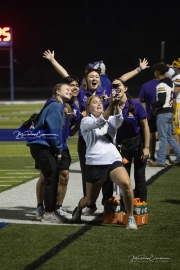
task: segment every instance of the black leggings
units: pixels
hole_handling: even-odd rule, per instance
[[[55,209],[57,193],[57,190],[59,178],[58,173],[57,160],[54,154],[50,148],[43,145],[38,144],[34,144],[30,146],[30,151],[33,158],[34,158],[43,174],[45,178],[45,196],[44,200],[45,206],[45,211],[48,212],[53,212]]]

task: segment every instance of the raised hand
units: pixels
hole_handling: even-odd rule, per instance
[[[43,57],[50,61],[53,59],[54,59],[54,49],[52,52],[49,50],[48,50],[43,53]]]
[[[105,89],[103,93],[103,94],[100,98],[102,102],[103,102],[107,101],[110,97],[107,96],[106,91]]]
[[[139,61],[139,66],[141,70],[143,70],[150,67],[149,65],[148,67],[148,62],[144,57],[143,62],[140,58]]]

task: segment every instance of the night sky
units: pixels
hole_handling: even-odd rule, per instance
[[[15,1],[0,1],[0,26],[11,26],[13,29],[13,54],[16,61],[14,64],[15,84],[23,84],[31,73],[32,82],[32,87],[39,84],[42,86],[58,84],[59,77],[53,69],[48,61],[42,57],[44,50],[49,49],[55,51],[55,57],[67,70],[71,74],[77,75],[81,79],[83,75],[84,68],[88,63],[92,63],[99,60],[103,60],[106,65],[107,73],[111,79],[137,67],[139,62],[139,58],[147,58],[149,62],[150,66],[160,61],[161,41],[165,41],[165,63],[171,64],[173,60],[177,60],[180,56],[179,37],[180,19],[179,12],[178,1],[169,1],[168,4],[161,0],[143,1],[126,0],[124,1],[95,1],[83,0],[47,1],[37,0]],[[137,84],[141,84],[152,78],[150,69],[130,81],[130,85]],[[0,65],[5,63],[7,60],[6,52],[0,51]],[[3,83],[6,78],[4,70],[0,69],[0,79]]]

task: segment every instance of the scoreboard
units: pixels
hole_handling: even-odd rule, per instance
[[[9,50],[9,65],[7,66],[0,66],[0,68],[9,68],[10,72],[10,99],[13,100],[14,100],[14,79],[13,62],[13,48],[12,31],[12,27],[0,27],[0,51],[2,51],[2,54],[4,50]]]
[[[12,42],[12,28],[10,27],[0,27],[0,47],[11,47],[13,43]]]

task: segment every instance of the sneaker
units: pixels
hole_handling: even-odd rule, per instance
[[[167,156],[166,154],[166,165],[170,166],[171,164],[172,166],[173,162],[168,154]]]
[[[56,215],[57,215],[64,218],[68,219],[72,218],[72,215],[66,212],[68,211],[64,208],[61,207],[55,211]]]
[[[152,167],[165,167],[168,165],[164,164],[158,164],[157,162],[149,161],[148,165]]]
[[[156,161],[156,158],[153,156],[151,156],[150,159],[152,161]]]
[[[43,216],[45,212],[44,210],[44,206],[39,206],[38,208],[37,206],[36,212],[36,216],[37,220],[42,220]]]
[[[149,163],[154,162],[156,162],[156,159],[154,158],[148,158],[147,161],[147,165],[149,165]]]
[[[66,220],[64,220],[66,219],[57,215],[53,212],[52,213],[48,215],[44,214],[42,221],[44,223],[53,223],[60,224],[65,223]]]
[[[97,209],[96,205],[95,207],[91,208],[88,207],[84,209],[86,210],[82,213],[86,216],[90,216],[94,214],[94,213]]]
[[[172,165],[176,166],[180,166],[180,161],[176,160],[174,161],[172,161]]]
[[[134,217],[128,217],[128,224],[126,225],[126,229],[130,229],[137,230],[138,228],[136,224],[136,222]]]
[[[77,223],[81,222],[81,218],[82,210],[78,209],[78,207],[76,207],[73,212],[72,215],[71,223],[72,222],[77,222]]]

